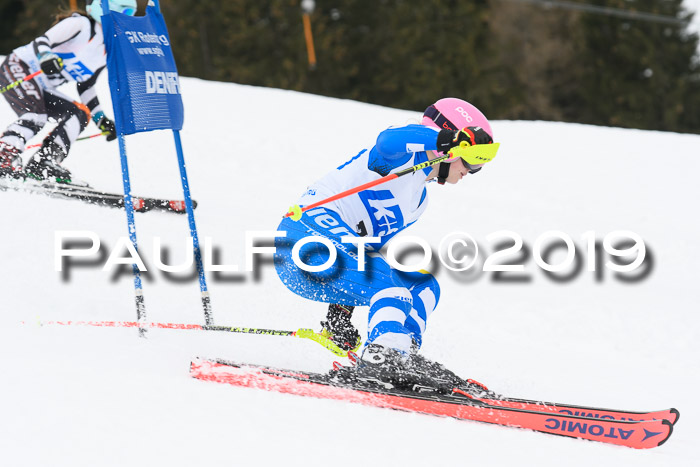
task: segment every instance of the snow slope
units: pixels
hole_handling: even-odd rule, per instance
[[[341,464],[414,465],[693,465],[700,413],[697,397],[700,358],[697,273],[700,229],[697,213],[700,136],[545,122],[497,121],[492,123],[502,151],[486,170],[454,187],[430,186],[430,207],[422,219],[406,233],[426,238],[435,248],[448,232],[468,231],[487,252],[493,250],[485,236],[503,229],[517,232],[529,247],[547,230],[562,230],[583,248],[582,233],[593,230],[599,239],[613,230],[631,230],[644,238],[655,264],[645,281],[625,283],[606,270],[599,281],[585,268],[566,284],[549,280],[529,257],[525,264],[528,283],[496,283],[489,272],[464,278],[434,264],[443,291],[440,306],[430,321],[422,352],[464,376],[477,379],[508,395],[637,410],[677,407],[682,415],[669,442],[659,449],[640,451],[513,429],[205,383],[188,377],[188,361],[198,354],[321,372],[329,368],[334,356],[314,343],[290,338],[181,331],[151,331],[148,339],[138,339],[135,330],[38,326],[38,320],[133,320],[135,316],[131,274],[100,270],[100,265],[71,268],[67,277],[54,270],[54,232],[61,230],[89,230],[98,233],[107,254],[127,231],[123,211],[15,192],[0,193],[2,224],[0,239],[0,359],[3,371],[0,386],[0,464],[16,466],[337,465]],[[308,184],[370,144],[381,129],[418,119],[417,113],[299,93],[182,78],[187,124],[182,134],[200,235],[209,237],[221,252],[220,263],[244,265],[244,231],[275,229],[281,216]],[[285,289],[267,261],[256,276],[247,273],[208,275],[216,323],[282,329],[318,326],[326,307],[301,299]],[[138,195],[181,197],[172,137],[165,131],[127,138],[133,189]],[[143,286],[150,321],[203,323],[197,280],[176,281],[155,270]],[[118,145],[94,140],[77,143],[66,164],[75,175],[102,189],[121,190]],[[158,235],[171,250],[170,263],[180,263],[188,230],[186,218],[166,213],[136,214],[139,242],[146,262],[152,265],[152,239]],[[0,128],[15,118],[4,102],[0,106]],[[366,310],[360,308],[352,320],[364,330]],[[103,79],[100,93],[107,102],[108,90]]]

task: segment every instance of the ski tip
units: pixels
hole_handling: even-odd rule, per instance
[[[662,420],[662,424],[668,426],[669,431],[668,432],[667,436],[656,445],[660,446],[664,444],[670,437],[673,431],[673,423],[668,420]],[[671,409],[674,410],[676,409]]]
[[[668,410],[670,413],[675,415],[675,419],[674,420],[670,420],[671,424],[674,425],[677,423],[680,417],[680,414],[678,410],[674,408],[672,408]]]

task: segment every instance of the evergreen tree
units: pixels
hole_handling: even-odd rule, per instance
[[[696,34],[688,34],[683,24],[670,24],[624,19],[610,16],[582,15],[583,40],[579,52],[580,61],[587,65],[580,79],[580,87],[577,97],[580,110],[580,121],[599,124],[662,130],[691,131],[700,132],[697,125],[698,101],[698,67],[697,56],[698,38]],[[681,0],[605,0],[602,5],[635,10],[678,18],[686,17],[681,6]]]
[[[11,50],[20,44],[14,36],[14,31],[17,20],[24,7],[22,0],[0,0],[0,55],[8,55]]]
[[[700,132],[700,63],[697,34],[688,34],[686,24],[666,24],[551,8],[505,0],[420,0],[317,0],[311,19],[318,66],[312,70],[308,66],[300,0],[236,0],[216,2],[194,0],[160,1],[168,25],[179,70],[185,76],[296,90],[419,111],[438,98],[448,96],[464,97],[482,109],[491,118],[558,120],[662,130]],[[8,54],[13,48],[29,42],[51,26],[57,7],[69,3],[38,0],[0,0],[0,54]],[[588,0],[598,5],[686,19],[681,0]],[[138,0],[141,12],[147,0]]]
[[[490,88],[499,118],[522,119],[571,120],[574,112],[569,96],[576,91],[582,66],[576,52],[576,44],[580,34],[580,13],[561,9],[545,9],[535,5],[505,0],[492,0],[491,5],[493,13],[490,18],[491,37],[496,46],[496,54],[491,60],[496,75],[490,81]]]

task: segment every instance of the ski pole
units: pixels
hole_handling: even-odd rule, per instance
[[[155,322],[143,323],[136,321],[52,321],[44,322],[38,321],[39,326],[49,325],[66,326],[89,326],[96,327],[160,329],[183,330],[213,331],[250,334],[295,337],[308,339],[318,343],[336,355],[347,358],[348,352],[340,348],[336,345],[327,337],[311,329],[301,328],[295,331],[229,326]],[[32,324],[23,321],[22,324]]]
[[[43,72],[44,71],[40,70],[27,76],[14,82],[13,82],[2,88],[0,88],[0,94],[1,94],[20,85],[21,84],[26,81],[28,81],[34,78]]]
[[[358,186],[347,190],[302,208],[299,205],[291,206],[289,212],[284,215],[283,218],[291,217],[293,221],[298,221],[301,217],[303,213],[309,210],[348,196],[408,174],[413,173],[425,168],[435,165],[444,161],[450,157],[448,154],[435,159],[416,165],[399,172],[387,175],[378,179]]]
[[[101,132],[103,133],[98,133],[93,135],[77,138],[76,141],[81,141],[102,136],[108,134],[105,132]],[[25,150],[33,149],[34,148],[39,147],[43,144],[35,144],[27,146]]]
[[[347,190],[302,208],[299,205],[291,206],[289,212],[284,215],[284,218],[290,217],[297,222],[301,217],[303,212],[337,200],[400,177],[405,175],[414,173],[421,170],[435,165],[453,157],[449,154],[434,159],[424,162],[405,169],[396,173],[390,174],[373,181],[358,186]],[[471,158],[480,154],[484,156],[484,160],[491,160],[497,151],[500,143],[473,145],[468,148]]]

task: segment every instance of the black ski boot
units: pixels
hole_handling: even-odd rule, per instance
[[[63,148],[53,141],[45,141],[41,148],[30,160],[24,168],[27,177],[33,178],[37,180],[48,180],[55,181],[59,183],[71,183],[71,172],[60,164],[64,160],[67,155]]]
[[[376,344],[367,344],[360,357],[353,353],[348,353],[354,366],[335,368],[331,374],[335,380],[342,384],[349,384],[362,387],[391,389],[396,388],[400,385],[406,356],[399,351]]]
[[[412,351],[405,365],[407,371],[417,374],[429,381],[433,381],[436,388],[440,393],[463,396],[474,399],[481,399],[483,398],[496,399],[502,398],[502,396],[490,390],[484,384],[472,379],[463,379],[440,363],[428,359]]]
[[[336,368],[333,374],[339,383],[349,383],[377,389],[394,389],[408,392],[435,393],[450,395],[454,393],[455,388],[461,388],[461,394],[482,394],[485,390],[483,386],[463,380],[439,363],[430,360],[420,355],[412,353],[405,353],[376,344],[369,344],[364,350],[361,357],[352,359],[356,366]]]
[[[21,153],[17,148],[4,142],[0,142],[0,177],[22,178],[22,167],[20,155]]]
[[[450,394],[456,382],[462,382],[454,374],[446,370],[443,374],[434,369],[439,367],[444,368],[440,365],[423,358],[417,360],[414,355],[404,353],[394,349],[375,344],[369,344],[364,350],[361,357],[355,360],[356,366],[339,368],[333,373],[339,383],[349,383],[375,389],[392,389],[409,392],[432,393],[441,393]]]
[[[359,333],[350,320],[355,307],[336,304],[330,304],[327,313],[327,321],[321,321],[322,329],[321,334],[327,337],[342,350],[357,350],[362,341]]]

